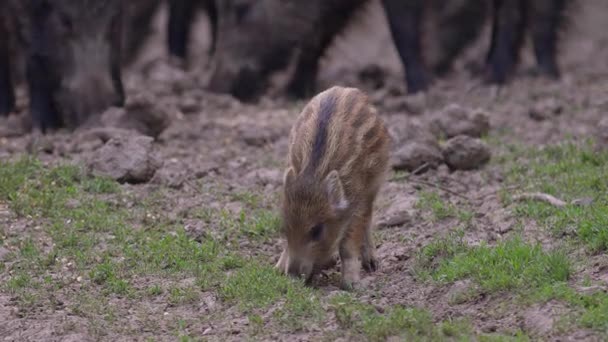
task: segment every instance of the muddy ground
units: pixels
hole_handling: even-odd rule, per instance
[[[493,158],[475,170],[452,170],[442,163],[419,175],[393,171],[378,200],[375,219],[382,226],[375,231],[381,269],[363,277],[362,288],[352,295],[357,301],[375,307],[380,314],[395,306],[427,309],[433,323],[465,318],[473,335],[494,334],[553,340],[605,340],[607,331],[575,325],[564,327],[557,323],[576,310],[561,301],[521,302],[516,291],[499,291],[454,302],[454,293],[473,286],[467,279],[446,283],[418,279],[414,273],[420,249],[458,229],[468,245],[493,244],[517,234],[548,249],[561,242],[533,220],[517,216],[514,203],[504,201],[500,194],[515,192],[505,180],[511,165],[505,163],[514,147],[532,149],[561,142],[597,137],[599,123],[608,109],[608,32],[605,27],[608,5],[603,1],[585,1],[572,15],[571,27],[563,35],[560,59],[564,77],[559,81],[544,80],[533,76],[529,45],[515,80],[503,88],[484,86],[466,70],[468,64],[482,61],[487,41],[482,38],[458,60],[450,76],[437,80],[428,95],[405,96],[397,57],[390,43],[378,7],[351,32],[339,38],[324,62],[319,90],[333,84],[353,85],[366,90],[393,134],[393,154],[416,135],[412,127],[433,127],[432,121],[446,112],[447,107],[457,105],[467,111],[482,110],[489,118],[489,133],[482,138]],[[1,121],[0,157],[5,162],[33,152],[45,167],[74,163],[121,180],[120,195],[99,195],[128,212],[146,204],[131,222],[134,230],[162,224],[168,235],[180,230],[191,240],[219,239],[232,254],[272,266],[280,254],[281,244],[277,231],[260,228],[253,235],[243,233],[226,240],[220,217],[200,213],[223,212],[223,218],[257,214],[261,210],[276,216],[290,126],[305,103],[268,97],[253,105],[240,103],[229,96],[208,93],[202,89],[207,65],[204,36],[187,72],[165,61],[161,33],[149,43],[143,56],[127,73],[128,109],[107,111],[101,120],[103,129],[84,127],[75,133],[61,132],[42,137],[20,133],[25,113]],[[329,269],[313,283],[326,317],[289,329],[273,320],[273,312],[284,303],[279,300],[260,309],[243,309],[238,302],[227,300],[213,288],[195,287],[192,275],[165,276],[144,272],[128,275],[129,283],[136,293],[156,284],[165,290],[157,297],[107,293],[91,279],[90,266],[71,267],[71,258],[58,260],[52,275],[65,280],[62,286],[25,305],[18,291],[4,287],[0,290],[0,341],[172,340],[355,340],[373,338],[352,326],[342,324],[330,299],[339,294],[339,269]],[[57,246],[47,229],[45,216],[19,214],[8,199],[0,199],[2,282],[7,284],[17,272],[22,241],[31,240],[44,255]],[[605,290],[608,285],[608,262],[602,253],[591,255],[578,251],[578,258],[593,260],[577,268],[567,282],[575,285],[588,276]],[[441,201],[471,216],[449,215],[439,217],[424,205],[427,194],[437,194]],[[169,287],[193,288],[195,300],[171,301]],[[100,308],[87,310],[78,294],[104,298]],[[359,76],[370,64],[384,71],[374,79]],[[430,137],[444,145],[446,136]],[[52,292],[56,306],[44,298]],[[20,103],[22,109],[27,101],[22,91]],[[112,309],[112,320],[102,308]],[[203,17],[200,32],[206,28]]]

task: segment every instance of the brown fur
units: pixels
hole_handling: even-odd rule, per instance
[[[285,174],[283,208],[283,231],[288,244],[276,266],[283,271],[295,275],[304,275],[310,280],[313,274],[330,261],[338,250],[342,264],[343,288],[349,288],[358,281],[361,265],[367,270],[376,270],[377,264],[371,232],[372,208],[377,193],[385,178],[388,162],[389,138],[385,125],[364,93],[354,88],[333,87],[314,97],[307,105],[297,119],[291,131],[289,155],[289,166]]]

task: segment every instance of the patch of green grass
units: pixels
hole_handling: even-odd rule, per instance
[[[393,306],[380,312],[376,307],[359,302],[349,294],[340,294],[331,298],[331,307],[335,314],[338,322],[342,327],[358,335],[362,335],[371,341],[383,341],[390,337],[399,337],[404,340],[431,341],[452,341],[459,340],[463,341],[474,340],[486,341],[503,340],[527,340],[524,335],[509,336],[489,335],[475,336],[471,327],[466,321],[447,321],[435,324],[429,312],[421,309],[398,306]]]
[[[600,291],[589,294],[579,293],[567,284],[559,283],[545,286],[537,292],[533,300],[538,301],[561,300],[571,305],[576,311],[572,318],[573,323],[588,328],[608,334],[608,294]]]
[[[518,205],[516,212],[525,217],[533,218],[554,232],[556,236],[575,235],[577,239],[586,244],[591,252],[596,253],[608,250],[608,176],[608,152],[595,152],[591,143],[565,143],[544,148],[525,151],[520,158],[515,158],[510,161],[510,168],[508,176],[509,183],[520,185],[524,188],[549,194],[568,202],[578,199],[587,199],[592,202],[588,205],[581,205],[571,204],[562,208],[558,208],[549,204],[536,201],[528,201]]]
[[[472,224],[474,217],[474,212],[468,208],[461,208],[441,198],[441,196],[436,192],[430,192],[424,191],[419,193],[419,198],[416,204],[416,208],[430,212],[431,219],[435,221],[439,221],[450,218],[455,218],[466,227],[470,226]]]
[[[466,227],[468,227],[472,225],[475,214],[472,211],[468,210],[460,209],[462,210],[458,210],[457,215],[458,220]]]
[[[127,295],[131,290],[131,288],[128,281],[119,275],[119,272],[121,272],[122,266],[112,262],[106,261],[95,266],[89,273],[90,280],[99,285],[103,285],[106,293],[113,293],[119,295]]]
[[[488,246],[484,244],[477,246],[467,246],[460,241],[452,239],[442,239],[423,248],[420,254],[418,263],[420,268],[428,273],[419,272],[423,275],[427,275],[436,281],[449,283],[460,279],[471,278],[487,293],[510,290],[529,291],[550,284],[567,281],[572,271],[570,263],[566,254],[558,250],[550,251],[544,251],[540,245],[527,243],[517,237],[500,242],[495,246]]]
[[[233,239],[244,236],[263,241],[277,236],[280,228],[280,219],[278,215],[275,211],[264,209],[259,209],[251,212],[241,211],[239,215],[234,215],[227,211],[221,211],[219,215],[219,219],[225,239]]]
[[[468,247],[463,240],[464,232],[462,231],[455,231],[446,236],[435,240],[424,247],[417,253],[415,263],[412,272],[416,279],[423,281],[429,279],[433,270],[437,268],[440,262],[447,259],[452,258],[457,254],[467,252]]]
[[[243,191],[238,191],[236,192],[230,192],[229,197],[234,201],[238,201],[243,203],[252,208],[255,208],[259,206],[263,199],[261,195],[253,192]]]
[[[14,275],[6,282],[5,287],[10,293],[16,293],[22,290],[30,287],[34,284],[31,276],[25,273],[20,273]]]
[[[271,266],[260,264],[252,260],[246,267],[240,269],[226,279],[220,288],[219,293],[223,300],[238,304],[246,310],[259,309],[281,302],[281,308],[274,313],[281,322],[291,327],[301,327],[306,325],[304,320],[317,320],[322,318],[322,309],[317,295],[314,290],[304,285],[302,281],[289,278],[281,274]]]
[[[161,286],[157,284],[156,284],[147,288],[146,292],[148,296],[155,297],[161,295],[163,292],[163,290]]]
[[[582,243],[590,253],[600,253],[608,250],[608,176],[608,151],[601,152],[595,151],[592,142],[576,143],[569,142],[541,148],[529,149],[513,147],[511,153],[502,160],[508,167],[508,182],[519,186],[526,191],[535,191],[549,194],[570,203],[564,207],[556,207],[547,203],[531,200],[516,204],[515,211],[521,217],[534,219],[560,239],[566,238],[575,245]],[[538,289],[533,299],[537,301],[547,301],[553,299],[564,301],[576,310],[572,319],[577,325],[608,333],[608,295],[604,293],[584,294],[578,292],[563,282],[548,283]],[[578,205],[571,201],[583,199],[590,203]],[[510,196],[505,196],[504,200],[508,202]]]

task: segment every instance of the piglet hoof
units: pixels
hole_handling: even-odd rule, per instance
[[[363,269],[367,272],[374,272],[378,270],[379,268],[379,263],[377,259],[375,257],[371,256],[371,257],[364,258],[362,261],[362,265]]]

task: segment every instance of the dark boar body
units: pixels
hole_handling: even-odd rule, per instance
[[[225,0],[218,3],[219,22],[218,41],[215,57],[215,66],[209,85],[211,90],[230,93],[243,100],[253,100],[265,89],[270,73],[285,67],[293,56],[294,51],[298,54],[294,73],[288,85],[288,94],[297,97],[303,97],[312,94],[321,57],[336,35],[344,29],[352,14],[369,1],[363,0],[320,0],[298,1],[262,0]],[[384,0],[392,32],[399,52],[407,71],[408,90],[412,92],[425,89],[427,85],[427,78],[420,55],[419,15],[422,8],[422,0],[406,2],[395,0]]]
[[[121,105],[124,101],[124,94],[121,76],[122,0],[10,0],[5,3],[5,15],[10,14],[15,20],[5,27],[11,41],[17,41],[26,58],[26,76],[30,100],[30,110],[34,125],[43,131],[64,126],[74,127],[86,120],[88,116],[113,105]],[[7,57],[2,57],[0,61],[6,67],[11,68]],[[7,88],[13,90],[9,78]]]

